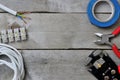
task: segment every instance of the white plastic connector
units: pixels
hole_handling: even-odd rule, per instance
[[[14,28],[14,33],[15,41],[20,41],[20,37],[19,30],[17,27],[15,30]]]
[[[2,30],[1,33],[1,38],[3,43],[8,43],[7,34],[6,30]]]
[[[20,32],[21,40],[26,40],[27,39],[27,35],[26,30],[23,26],[23,28],[20,28]]]
[[[14,40],[13,32],[12,29],[8,29],[7,31],[8,33],[8,38],[9,42],[13,42]]]
[[[3,30],[1,31],[0,40],[1,43],[6,43],[10,42],[19,41],[27,40],[27,35],[26,28],[22,27],[24,28],[16,28],[12,30],[13,29]]]

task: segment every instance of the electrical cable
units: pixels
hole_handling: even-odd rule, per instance
[[[21,54],[18,50],[11,46],[4,44],[0,44],[0,56],[8,56],[6,57],[10,59],[10,62],[6,61],[7,60],[0,59],[0,65],[4,65],[3,64],[7,66],[13,70],[14,71],[14,75],[12,80],[23,80],[25,75],[24,65],[23,60],[23,58]]]
[[[26,12],[24,11],[18,12],[11,9],[1,4],[0,3],[0,8],[9,13],[13,15],[18,17],[19,18],[25,22],[23,23],[28,23],[23,19],[30,19],[28,20],[32,19],[23,15],[26,14],[30,13],[31,12]]]

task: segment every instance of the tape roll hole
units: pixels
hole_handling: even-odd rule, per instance
[[[99,0],[94,5],[92,9],[92,12],[95,19],[101,22],[106,22],[112,19],[114,15],[114,13],[115,11],[114,11],[114,6],[113,3],[110,0]],[[102,12],[102,10],[104,10],[107,11],[109,9],[110,12],[106,12],[106,13],[99,13],[99,12]],[[105,9],[107,9],[107,10],[105,10]],[[105,8],[106,7],[106,8]],[[103,8],[104,8],[104,9]]]

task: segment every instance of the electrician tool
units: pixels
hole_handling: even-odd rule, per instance
[[[102,28],[110,27],[112,25],[119,19],[120,13],[120,6],[117,0],[91,0],[88,5],[87,11],[88,17],[90,21],[92,24]],[[112,10],[111,9],[112,13],[111,15],[108,19],[104,20],[100,20],[100,19],[96,17],[95,12],[95,8],[97,5],[98,4],[102,2],[107,3],[110,5],[110,6]]]
[[[119,59],[120,57],[120,52],[117,46],[115,45],[117,44],[112,43],[110,39],[116,36],[120,33],[120,25],[118,28],[114,30],[111,34],[106,34],[96,33],[95,32],[96,36],[101,37],[101,40],[98,40],[94,42],[97,44],[104,45],[105,44],[111,46],[113,51]]]
[[[120,80],[120,76],[119,69],[120,67],[116,65],[114,61],[110,58],[106,51],[98,50],[93,51],[89,56],[88,56],[86,65],[89,72],[93,74],[98,80]]]

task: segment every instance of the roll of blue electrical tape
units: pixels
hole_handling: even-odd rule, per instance
[[[91,23],[99,27],[105,28],[108,27],[112,26],[119,18],[120,12],[120,6],[117,0],[91,0],[89,4],[88,5],[87,13],[90,21]],[[103,21],[99,20],[95,15],[95,10],[94,10],[96,5],[100,2],[106,2],[111,6],[112,10],[112,14],[111,15],[107,20]]]

